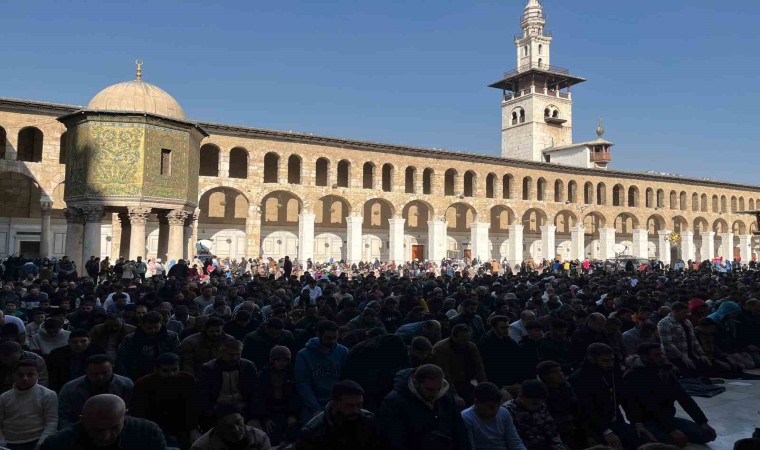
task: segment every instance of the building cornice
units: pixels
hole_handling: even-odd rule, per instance
[[[478,163],[492,164],[507,167],[525,168],[558,173],[641,180],[715,187],[719,188],[752,190],[760,192],[760,185],[754,185],[684,177],[676,177],[646,173],[564,166],[557,164],[519,160],[468,152],[389,144],[317,135],[306,133],[283,131],[199,121],[195,123],[208,133],[236,137],[266,139],[289,142],[302,143],[393,154]],[[5,98],[0,97],[0,109],[7,109],[47,114],[73,113],[84,108],[80,106]]]

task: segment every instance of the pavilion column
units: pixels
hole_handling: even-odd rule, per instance
[[[712,260],[715,256],[715,249],[714,240],[715,232],[711,231],[701,233],[702,240],[701,255],[702,260]]]
[[[363,217],[357,214],[346,216],[347,230],[347,243],[346,258],[348,263],[351,264],[359,263],[362,259],[362,231]]]
[[[446,220],[434,219],[427,222],[428,226],[428,240],[427,259],[438,264],[446,257],[447,245],[447,224]]]
[[[585,231],[583,225],[578,225],[580,226],[570,227],[571,237],[571,246],[570,259],[582,261],[585,259],[585,237],[584,233]]]
[[[734,233],[725,233],[721,235],[721,247],[720,256],[725,260],[733,261],[734,257]]]
[[[167,211],[162,211],[157,214],[159,224],[159,228],[157,248],[157,258],[161,258],[163,262],[168,264],[169,260],[168,255],[169,226],[167,218]]]
[[[489,230],[490,224],[485,222],[473,222],[471,225],[471,237],[470,237],[472,253],[472,257],[477,259],[482,262],[490,260],[490,253]]]
[[[192,261],[196,255],[195,244],[197,241],[197,235],[198,219],[201,211],[197,208],[194,213],[188,216],[185,223],[183,231],[183,236],[185,243],[185,255],[187,259]]]
[[[104,210],[103,206],[89,206],[82,209],[85,216],[84,238],[83,251],[83,259],[89,260],[90,256],[101,257],[101,228]]]
[[[690,231],[683,231],[681,234],[681,257],[684,261],[686,263],[691,260],[692,262],[695,258],[694,232]]]
[[[314,213],[303,210],[299,216],[299,224],[298,241],[297,258],[303,267],[306,267],[306,260],[313,259],[314,255],[315,222],[316,215]]]
[[[523,250],[524,246],[523,241],[523,225],[515,223],[509,225],[509,261],[512,266],[523,263]]]
[[[82,259],[83,249],[83,215],[78,209],[71,207],[64,208],[64,214],[67,221],[67,230],[65,248],[65,252],[71,261],[74,261],[79,269],[79,274],[84,268],[84,263]]]
[[[405,262],[404,249],[404,231],[405,219],[396,217],[389,219],[389,262],[396,262],[396,264],[402,264]]]
[[[648,258],[648,231],[645,229],[635,228],[632,232],[633,250],[632,248],[633,256],[640,258]]]
[[[167,215],[167,219],[169,224],[168,243],[167,258],[169,261],[173,260],[178,261],[183,258],[184,224],[189,212],[182,210],[172,210]]]
[[[671,234],[671,230],[658,230],[658,247],[657,245],[658,253],[658,258],[663,264],[668,265],[671,263],[671,243],[669,239],[669,235]]]
[[[544,225],[540,227],[541,233],[542,245],[544,253],[543,258],[550,262],[555,260],[556,256],[556,225]]]
[[[751,245],[752,235],[739,235],[739,241],[740,259],[743,264],[747,264],[751,260],[752,254],[751,249]]]
[[[257,206],[251,206],[248,210],[245,223],[246,243],[246,257],[253,258],[257,258],[261,256],[261,209]],[[196,237],[195,241],[197,241],[197,225],[195,228]]]
[[[616,228],[601,228],[597,231],[599,232],[600,250],[600,259],[605,260],[610,259],[615,257],[615,251],[614,249],[616,241]]]
[[[128,207],[128,214],[130,226],[129,259],[135,261],[139,255],[145,257],[146,245],[146,221],[151,211],[150,208],[132,207]]]
[[[51,224],[52,200],[48,198],[43,198],[40,203],[41,207],[41,221],[40,244],[40,256],[44,258],[50,256],[51,230]]]

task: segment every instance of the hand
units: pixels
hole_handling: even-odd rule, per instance
[[[623,450],[623,446],[621,441],[617,435],[616,434],[612,432],[604,436],[605,439],[608,445],[616,450]]]
[[[649,442],[654,443],[658,442],[654,436],[644,425],[639,423],[640,424],[636,424],[636,432],[639,439],[644,440],[646,439]]]
[[[701,426],[703,430],[704,430],[708,437],[708,442],[714,441],[717,437],[717,433],[707,422],[701,425]]]
[[[695,369],[696,367],[695,363],[689,358],[687,356],[683,356],[682,358],[682,362],[686,365],[687,368],[691,369]]]
[[[675,443],[675,445],[682,448],[685,447],[688,443],[688,439],[686,435],[678,429],[674,429],[670,434],[673,439],[674,439]]]

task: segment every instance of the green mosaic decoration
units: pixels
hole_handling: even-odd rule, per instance
[[[148,127],[146,135],[144,170],[146,176],[143,195],[147,197],[186,201],[187,197],[188,163],[188,149],[189,145],[187,132],[168,130],[155,127]],[[163,149],[171,150],[171,175],[161,175],[161,153]]]

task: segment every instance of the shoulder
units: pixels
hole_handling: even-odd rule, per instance
[[[134,386],[134,385],[133,381],[129,378],[121,375],[115,374],[113,376],[113,383],[130,388]]]
[[[149,420],[126,416],[125,419],[125,430],[124,434],[128,434],[133,432],[140,433],[162,435],[162,431],[157,424]]]

